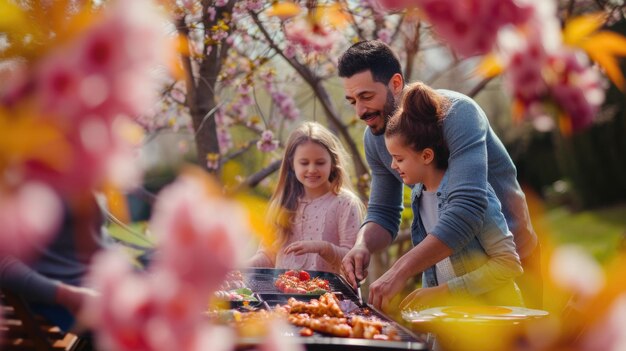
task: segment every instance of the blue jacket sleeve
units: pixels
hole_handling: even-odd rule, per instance
[[[10,256],[0,257],[0,287],[22,296],[29,301],[43,303],[54,304],[57,288],[60,282],[46,277],[38,273],[20,261]]]
[[[444,136],[450,151],[448,174],[448,203],[440,214],[439,222],[431,232],[455,252],[464,247],[478,232],[482,226],[487,204],[487,149],[486,142],[489,126],[486,117],[480,107],[468,99],[455,99],[452,103],[448,113],[443,122]]]
[[[386,229],[394,240],[397,235],[401,219],[401,214],[403,207],[403,190],[404,184],[390,171],[391,158],[386,149],[384,143],[384,138],[373,136],[367,129],[364,138],[365,151],[366,159],[371,171],[371,177],[370,194],[367,209],[367,213],[363,225],[369,222],[374,222]],[[385,162],[389,163],[387,166]]]

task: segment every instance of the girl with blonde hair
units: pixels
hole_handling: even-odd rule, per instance
[[[352,189],[349,176],[346,169],[348,156],[340,141],[327,129],[318,123],[312,122],[305,122],[290,134],[280,169],[277,186],[270,200],[268,218],[276,234],[275,241],[261,244],[257,252],[249,261],[249,266],[291,269],[315,270],[339,273],[343,257],[354,245],[364,212],[364,206]]]

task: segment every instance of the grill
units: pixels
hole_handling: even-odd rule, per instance
[[[304,345],[307,350],[315,351],[336,350],[340,347],[342,351],[359,350],[367,349],[371,351],[380,350],[394,350],[398,349],[409,350],[428,350],[426,343],[419,337],[406,328],[392,320],[383,313],[367,305],[370,310],[371,314],[388,323],[397,330],[400,341],[388,341],[333,337],[316,332],[312,337],[299,337],[300,328],[290,325],[290,329],[285,331],[284,335]],[[292,297],[305,302],[320,295],[286,294],[280,292],[274,285],[275,278],[288,270],[282,269],[270,269],[253,268],[241,270],[245,285],[253,290],[268,309],[278,304],[286,304],[288,299]],[[356,293],[350,286],[343,277],[333,273],[314,271],[308,271],[312,277],[317,277],[328,280],[331,290],[340,300],[350,300],[358,305],[358,298]],[[251,339],[241,339],[241,345],[244,350],[246,345],[252,345],[256,342]]]

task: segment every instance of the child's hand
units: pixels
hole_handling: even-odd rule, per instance
[[[401,310],[407,309],[422,310],[434,306],[445,304],[445,300],[450,297],[449,289],[446,283],[435,287],[417,289],[412,292],[401,302],[399,306]]]
[[[323,256],[328,250],[328,243],[323,241],[297,241],[289,245],[284,249],[284,253],[287,254],[292,253],[296,255],[300,255],[308,253],[317,253]]]

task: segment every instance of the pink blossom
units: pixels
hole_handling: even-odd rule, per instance
[[[159,239],[161,249],[158,264],[174,272],[182,280],[205,290],[210,290],[218,287],[226,272],[235,268],[242,254],[239,246],[247,232],[245,226],[247,219],[239,206],[224,199],[208,197],[208,190],[202,180],[188,175],[182,175],[176,182],[162,190],[156,203],[150,225],[152,232]]]
[[[284,55],[288,58],[292,58],[295,57],[296,53],[296,48],[295,46],[288,43],[285,47],[283,51]]]
[[[604,315],[598,321],[588,328],[582,337],[580,350],[587,351],[621,351],[626,349],[626,335],[624,332],[624,327],[626,324],[626,293],[623,293],[614,299]]]
[[[218,7],[222,7],[226,5],[227,5],[229,0],[216,0],[215,2],[215,6]]]
[[[590,125],[604,98],[604,94],[598,73],[572,51],[562,45],[559,23],[555,20],[556,8],[552,2],[534,3],[534,11],[526,23],[518,28],[512,28],[502,31],[499,36],[499,52],[505,67],[505,81],[517,101],[523,108],[526,116],[542,127],[547,127],[542,107],[537,109],[537,105],[548,102],[556,103],[565,114],[567,124],[563,125],[566,133],[578,131]]]
[[[292,97],[284,92],[274,90],[271,94],[273,100],[279,109],[280,113],[287,119],[292,121],[297,119],[300,117],[300,113],[296,106],[295,102]]]
[[[427,17],[435,32],[458,53],[464,56],[470,56],[489,52],[492,48],[496,41],[498,30],[503,27],[510,24],[514,25],[524,23],[532,15],[534,8],[528,5],[520,6],[516,0],[417,0],[415,2]],[[393,4],[406,6],[405,1],[388,1]]]
[[[583,129],[589,126],[592,122],[604,98],[604,92],[600,80],[599,74],[587,65],[583,65],[577,58],[573,52],[563,51],[550,57],[548,64],[554,75],[554,81],[550,81],[550,91],[555,100],[566,113],[571,124],[571,129],[575,132]]]
[[[262,9],[265,2],[266,1],[260,0],[245,0],[244,2],[247,9],[251,11],[258,11]]]
[[[330,50],[339,37],[337,32],[327,29],[318,23],[314,23],[306,18],[301,18],[290,22],[285,25],[285,34],[288,41],[301,47],[305,53],[316,52],[321,52]]]
[[[215,7],[211,6],[207,8],[207,13],[209,16],[209,20],[214,22],[216,14],[216,10]]]
[[[392,31],[388,28],[381,28],[377,33],[377,38],[382,41],[388,44],[391,42]]]
[[[526,106],[530,105],[534,102],[539,100],[547,93],[548,89],[547,85],[544,79],[542,70],[548,57],[538,42],[526,42],[528,46],[524,47],[512,54],[507,66],[505,77],[505,81],[512,92],[515,98]]]
[[[220,151],[223,153],[233,147],[233,141],[230,133],[227,128],[218,128],[217,131],[219,147],[220,147]]]
[[[269,152],[273,151],[277,148],[279,143],[278,140],[274,140],[273,132],[270,130],[266,130],[262,133],[261,138],[257,143],[257,147],[260,151],[265,152]]]
[[[125,351],[129,350],[172,350],[176,349],[199,350],[197,343],[201,334],[206,332],[201,312],[206,306],[206,296],[203,291],[187,284],[171,271],[158,269],[148,274],[142,274],[132,271],[127,258],[117,252],[106,252],[96,257],[87,281],[102,295],[89,301],[82,314],[87,323],[97,332],[98,344],[104,349]]]
[[[0,255],[11,255],[23,258],[31,257],[35,247],[43,247],[52,237],[60,225],[62,217],[62,203],[56,194],[46,185],[38,182],[21,183],[17,188],[11,189],[0,186],[0,242]]]
[[[48,182],[63,193],[80,192],[97,186],[106,177],[117,170],[108,167],[120,164],[118,160],[129,159],[126,153],[134,153],[128,138],[118,136],[113,124],[123,116],[138,116],[152,107],[156,97],[154,69],[160,65],[165,65],[168,55],[168,42],[162,25],[163,19],[146,1],[114,2],[103,17],[73,40],[51,52],[33,71],[33,94],[41,113],[64,132],[64,136],[72,147],[72,152],[67,154],[70,160],[64,169],[50,169],[37,164],[27,163],[26,172],[28,177]]]

